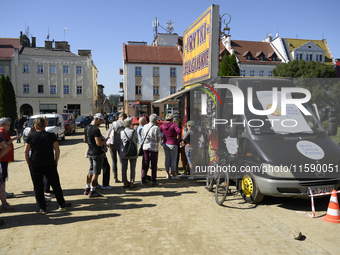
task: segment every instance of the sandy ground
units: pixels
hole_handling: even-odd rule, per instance
[[[100,190],[106,196],[102,198],[89,198],[83,194],[88,166],[88,161],[84,156],[87,144],[82,143],[83,129],[77,129],[77,133],[60,142],[61,157],[58,169],[65,198],[73,205],[66,213],[57,211],[58,205],[54,199],[49,203],[47,215],[39,215],[33,194],[33,187],[23,153],[23,143],[15,144],[15,161],[9,165],[9,179],[7,183],[7,191],[15,193],[15,197],[7,201],[16,208],[12,211],[2,211],[0,217],[6,221],[0,228],[0,254],[160,254],[205,254],[209,253],[226,254],[340,254],[339,242],[340,224],[334,224],[323,221],[321,217],[326,214],[329,198],[319,199],[315,202],[317,218],[313,219],[296,211],[310,212],[310,200],[267,198],[259,205],[245,204],[238,194],[230,195],[222,207],[214,202],[214,195],[204,188],[205,181],[171,180],[165,179],[164,162],[164,155],[161,148],[159,158],[159,168],[158,175],[159,185],[155,187],[138,183],[136,188],[132,190],[122,188],[122,183],[114,184],[112,178],[110,184],[115,187],[110,190]],[[302,231],[302,240],[295,240],[290,234],[291,230]],[[138,159],[136,181],[140,180],[141,159]],[[101,127],[102,133],[106,133],[104,127]]]

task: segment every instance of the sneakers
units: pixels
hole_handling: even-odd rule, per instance
[[[8,205],[10,204],[3,204],[2,206],[2,210],[13,210],[14,208],[15,207]]]
[[[41,209],[39,210],[39,214],[46,215],[44,214],[48,214],[47,213],[46,207],[45,209]]]
[[[171,177],[168,173],[166,176],[166,179],[170,179]]]
[[[194,177],[188,177],[188,180],[194,180]]]
[[[106,186],[102,186],[101,189],[106,190],[112,189],[114,187],[109,185],[108,185]]]
[[[14,193],[7,193],[6,191],[6,198],[13,198],[14,197]]]
[[[180,179],[180,177],[178,176],[173,176],[170,178],[174,180],[175,179]]]
[[[66,202],[61,206],[59,206],[59,211],[65,211],[67,208],[71,206],[71,203]]]
[[[103,195],[99,193],[98,193],[94,190],[92,191],[90,191],[88,195],[89,198],[96,197],[103,197]]]
[[[84,191],[84,195],[89,195],[90,191],[90,188],[86,188]]]
[[[188,176],[184,173],[180,175],[182,176],[180,177],[186,177]]]

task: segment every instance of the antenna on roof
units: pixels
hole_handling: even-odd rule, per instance
[[[166,24],[166,28],[165,28],[160,25],[159,24],[158,18],[156,16],[154,21],[153,19],[152,25],[153,27],[153,31],[155,31],[155,36],[158,33],[157,28],[158,27],[160,27],[167,31],[170,34],[172,34],[174,30],[174,22],[171,21],[171,18]]]
[[[170,33],[168,34],[172,34],[174,30],[174,22],[170,19],[166,24],[166,30]]]
[[[322,33],[322,40],[324,40],[324,33]]]
[[[28,38],[29,36],[29,26],[26,27],[26,21],[25,24],[25,34]]]

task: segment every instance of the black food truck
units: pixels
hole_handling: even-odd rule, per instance
[[[206,84],[197,84],[181,91],[175,95],[179,100],[179,123],[182,128],[182,136],[185,132],[185,123],[189,120],[193,120],[199,133],[199,138],[195,143],[198,149],[194,162],[194,170],[196,177],[207,178],[207,166],[214,167],[219,163],[216,151],[224,151],[226,156],[224,170],[229,171],[229,176],[236,184],[237,188],[246,202],[253,203],[260,203],[264,196],[291,197],[307,198],[310,190],[315,194],[340,189],[340,147],[331,139],[322,125],[313,108],[307,104],[309,98],[308,91],[302,91],[290,79],[270,78],[218,77]],[[332,135],[336,135],[336,125],[334,130]]]

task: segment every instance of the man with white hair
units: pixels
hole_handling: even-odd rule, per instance
[[[161,140],[161,134],[158,126],[157,125],[157,115],[155,114],[151,114],[150,117],[150,122],[146,125],[143,127],[142,131],[141,136],[144,141],[143,146],[144,154],[144,158],[142,164],[142,179],[146,177],[149,166],[150,160],[151,162],[152,176],[152,184],[154,187],[157,183],[156,179],[157,177],[157,171],[158,153],[158,149],[159,143]]]
[[[8,151],[2,157],[0,160],[1,161],[2,173],[2,179],[5,190],[5,182],[8,176],[8,163],[14,161],[14,150],[12,142],[20,137],[18,136],[14,136],[16,137],[11,138],[8,132],[10,128],[11,120],[11,119],[7,117],[4,117],[0,118],[0,152],[3,150]],[[6,193],[6,197],[8,198],[13,197],[14,193]]]

